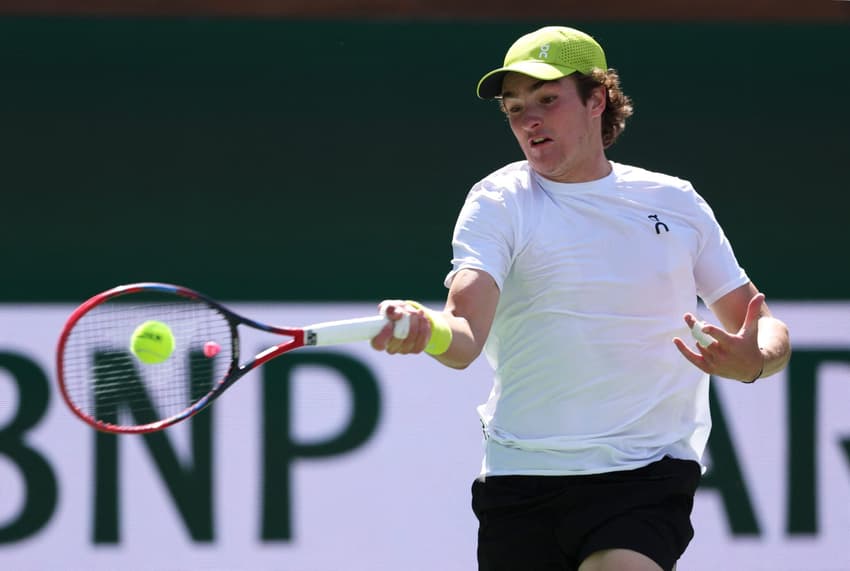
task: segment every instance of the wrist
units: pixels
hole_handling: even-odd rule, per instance
[[[436,356],[445,353],[449,348],[452,342],[453,334],[447,320],[444,315],[440,312],[433,311],[419,303],[411,300],[405,300],[408,304],[423,311],[431,326],[431,334],[428,343],[424,349],[426,353]]]
[[[762,360],[761,366],[757,374],[748,381],[742,381],[746,384],[750,384],[753,383],[760,378],[761,378],[764,372],[765,364],[765,358],[764,354],[761,349],[759,350]]]

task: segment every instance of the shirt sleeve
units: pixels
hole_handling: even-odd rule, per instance
[[[512,209],[508,204],[509,198],[504,190],[488,188],[481,183],[472,188],[467,197],[456,222],[452,243],[453,251],[452,268],[444,280],[444,284],[449,287],[455,274],[462,269],[475,269],[485,271],[493,278],[500,290],[510,269],[514,250],[514,226],[511,213]]]
[[[732,246],[710,207],[702,197],[695,193],[698,209],[697,221],[702,239],[701,246],[694,269],[694,276],[698,295],[706,305],[711,305],[724,295],[749,281],[747,274],[740,266],[733,251]]]

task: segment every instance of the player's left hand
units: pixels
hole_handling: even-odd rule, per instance
[[[712,375],[751,383],[762,370],[764,359],[758,344],[759,320],[765,296],[760,292],[749,301],[742,327],[735,333],[731,333],[718,326],[707,324],[702,329],[704,333],[714,338],[714,342],[705,347],[694,341],[692,349],[685,341],[678,337],[674,338],[673,342],[684,357],[701,370]],[[683,318],[690,329],[698,320],[692,313],[686,313]]]

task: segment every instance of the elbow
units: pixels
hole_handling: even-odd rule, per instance
[[[457,370],[464,370],[468,368],[474,360],[461,360],[451,359],[445,358],[441,359],[437,358],[441,363],[450,368]]]
[[[435,357],[444,365],[453,369],[460,370],[467,369],[477,358],[480,354],[481,350],[479,349],[473,352],[455,351],[451,350],[439,356]]]

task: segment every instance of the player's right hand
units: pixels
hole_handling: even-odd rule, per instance
[[[384,300],[379,306],[379,310],[390,322],[382,329],[380,333],[371,340],[371,345],[375,350],[384,351],[390,354],[415,354],[423,352],[428,343],[431,333],[431,325],[423,309],[419,309],[402,300]],[[409,325],[407,336],[403,338],[395,337],[395,324],[405,316],[409,316]]]

